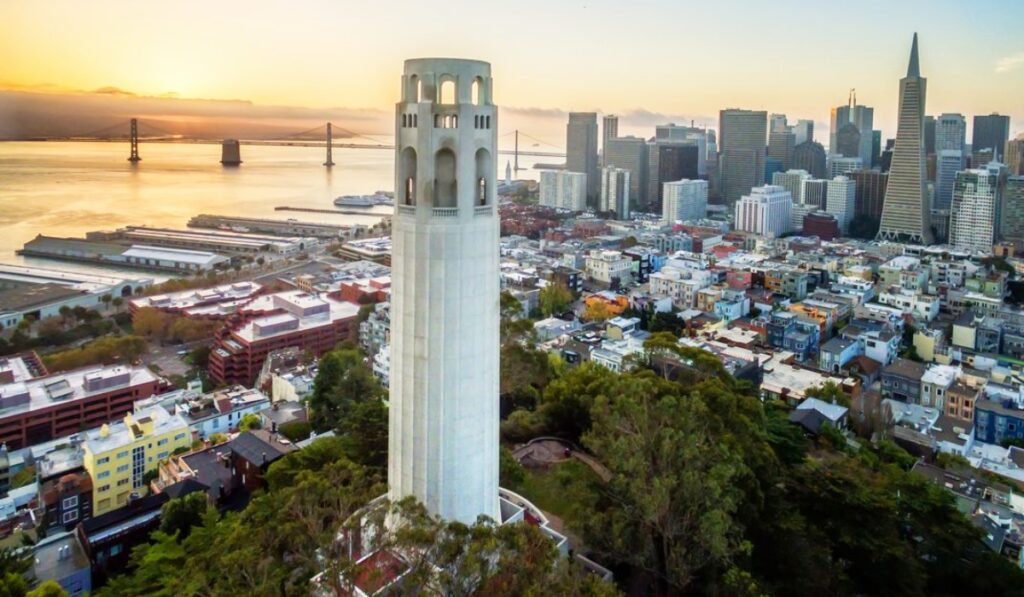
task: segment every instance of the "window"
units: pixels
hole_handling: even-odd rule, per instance
[[[181,440],[186,438],[187,434],[185,433],[180,433],[176,435],[174,439],[177,441],[177,440]]]
[[[165,451],[158,453],[157,458],[158,460],[162,460],[168,456],[169,452]]]
[[[157,443],[158,446],[162,446],[167,444],[169,440],[168,438],[166,438],[159,440]]]
[[[106,485],[103,485],[98,488],[98,492],[105,492],[109,490],[110,489],[110,485],[108,484],[104,484]]]
[[[97,476],[98,479],[102,479],[106,478],[110,476],[110,472],[111,471],[107,470],[105,471],[99,472]]]
[[[128,471],[129,469],[129,465],[127,464],[122,464],[124,465],[120,465],[116,468],[118,473],[123,473]]]
[[[130,480],[129,478],[123,478],[119,480],[118,479],[117,486],[119,487],[127,484],[131,481]]]
[[[70,510],[72,511],[67,511],[62,514],[62,523],[65,524],[72,522],[78,519],[78,510]]]
[[[104,457],[97,460],[97,465],[102,465],[108,463],[110,459],[109,457]]]
[[[71,496],[62,500],[62,509],[66,510],[77,507],[79,503],[79,496]]]
[[[128,456],[129,452],[127,451],[122,451],[117,454],[117,457],[118,459],[125,458]]]
[[[121,544],[114,544],[110,549],[110,556],[115,556],[121,553],[123,548]]]

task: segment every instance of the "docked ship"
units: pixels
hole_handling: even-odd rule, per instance
[[[370,207],[378,205],[392,205],[392,194],[383,191],[379,191],[372,195],[347,195],[337,197],[334,201],[335,206],[340,207]]]

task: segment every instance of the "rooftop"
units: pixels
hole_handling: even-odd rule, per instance
[[[159,379],[147,368],[119,365],[117,366],[94,366],[0,386],[0,419],[52,406],[59,403],[64,403],[106,393],[115,388],[128,387],[155,382]]]
[[[155,406],[136,413],[126,415],[123,421],[86,432],[85,448],[87,452],[96,455],[100,454],[122,447],[130,445],[141,437],[150,437],[167,433],[177,430],[188,431],[188,424],[181,416],[168,414],[163,408]],[[152,431],[146,432],[145,425],[152,422]]]
[[[130,257],[140,259],[153,259],[163,261],[171,261],[188,264],[207,266],[228,261],[228,258],[216,253],[173,248],[166,248],[143,245],[134,245],[122,253],[122,257]]]

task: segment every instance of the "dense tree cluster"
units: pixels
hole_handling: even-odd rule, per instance
[[[121,336],[107,335],[92,341],[80,347],[46,355],[42,357],[47,369],[51,372],[64,371],[97,364],[130,363],[135,361],[147,352],[148,348],[146,341],[138,336]]]
[[[190,342],[212,338],[216,332],[223,324],[217,320],[171,314],[151,307],[144,307],[137,310],[133,318],[134,330],[136,334],[156,341],[177,343]]]

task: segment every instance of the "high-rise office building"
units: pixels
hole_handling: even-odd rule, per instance
[[[602,119],[602,143],[601,150],[604,152],[610,139],[618,138],[618,117],[615,115],[605,115]]]
[[[959,172],[956,175],[950,212],[949,243],[958,248],[989,253],[992,249],[995,239],[997,208],[1001,199],[999,174],[986,169],[972,169]]]
[[[814,140],[814,124],[813,120],[802,119],[797,121],[797,123],[791,127],[795,137],[795,145],[799,145],[806,142]]]
[[[780,186],[789,191],[795,204],[804,202],[802,190],[803,190],[803,181],[812,179],[812,176],[805,170],[798,170],[792,169],[785,172],[778,172],[773,175],[772,181],[772,185]]]
[[[840,126],[835,136],[836,142],[835,151],[831,155],[833,156],[851,158],[860,157],[861,133],[857,126],[850,121]]]
[[[1014,139],[1007,142],[1005,148],[1005,162],[1010,176],[1020,176],[1024,175],[1024,134],[1020,134]]]
[[[598,136],[597,114],[590,112],[586,113],[574,112],[569,114],[569,120],[567,126],[567,150],[566,171],[587,174],[586,189],[586,194],[588,205],[595,206],[599,191],[598,154],[597,150]]]
[[[823,210],[826,208],[827,194],[827,187],[828,181],[823,179],[807,179],[802,182],[801,199],[804,204],[813,206]]]
[[[764,183],[767,130],[767,112],[735,109],[720,110],[719,139],[719,162],[718,166],[722,199],[730,206],[742,196]]]
[[[844,175],[855,171],[864,169],[864,165],[860,157],[830,157],[828,160],[828,177],[833,178],[837,176]]]
[[[866,215],[878,221],[881,217],[886,187],[888,180],[888,173],[873,169],[852,172],[847,175],[854,180],[856,188],[855,193],[855,215]]]
[[[936,122],[934,116],[926,115],[924,118],[924,147],[925,155],[930,155],[935,153],[936,149]]]
[[[813,141],[808,141],[794,147],[792,169],[800,169],[808,171],[815,178],[824,178],[827,173],[827,161],[825,149],[821,144]]]
[[[938,151],[936,158],[936,176],[933,201],[933,209],[940,210],[946,210],[950,209],[954,184],[957,173],[964,169],[965,161],[963,151],[947,149]]]
[[[829,153],[842,155],[846,157],[860,157],[865,164],[869,164],[871,160],[871,132],[873,128],[873,108],[857,104],[855,91],[851,90],[848,105],[833,108],[831,112],[830,146]],[[841,149],[839,145],[840,139],[839,134],[847,123],[854,125],[858,134],[856,140],[856,152],[849,144],[853,132],[847,129],[847,144]]]
[[[587,176],[583,173],[560,170],[544,170],[540,171],[539,205],[573,211],[585,211],[588,207],[586,199],[586,184]]]
[[[773,113],[769,117],[769,134],[773,132],[783,132],[789,129],[786,115]]]
[[[932,240],[929,199],[926,184],[923,125],[926,95],[926,79],[920,76],[917,36],[915,32],[906,76],[900,81],[899,105],[897,134],[878,238],[882,240],[903,241],[931,244]]]
[[[481,515],[501,521],[498,490],[499,430],[499,230],[496,195],[497,128],[485,124],[497,122],[498,112],[491,99],[492,81],[489,63],[454,59],[406,60],[402,98],[395,111],[401,125],[409,114],[424,116],[412,122],[432,123],[432,114],[452,116],[444,127],[396,127],[395,210],[392,222],[393,255],[392,262],[388,461],[389,499],[396,501],[413,496],[433,516],[470,525]],[[433,90],[453,86],[452,103],[435,104]],[[404,196],[411,187],[415,195]]]
[[[707,175],[707,162],[709,153],[715,153],[713,148],[709,150],[709,146],[714,145],[714,132],[703,128],[682,126],[673,124],[656,125],[655,142],[659,144],[674,143],[698,146],[698,175],[703,178]]]
[[[661,212],[663,196],[663,184],[670,181],[699,178],[699,154],[700,148],[695,142],[685,141],[680,142],[672,141],[656,141],[648,144],[648,196],[645,207],[648,211]]]
[[[631,174],[629,170],[606,165],[601,172],[601,189],[599,210],[603,212],[611,212],[615,214],[615,219],[625,220],[630,218],[630,180]]]
[[[777,159],[782,165],[783,169],[788,169],[792,166],[796,135],[789,130],[769,132],[768,151],[768,157]]]
[[[1000,237],[1004,240],[1015,243],[1018,249],[1024,248],[1024,176],[1008,176],[1003,193],[1003,206],[1001,213]]]
[[[972,143],[972,151],[976,153],[982,150],[991,149],[993,153],[992,160],[999,161],[1003,158],[1004,149],[1009,137],[1009,129],[1010,125],[1009,116],[994,114],[974,116],[973,120]]]
[[[707,212],[708,186],[707,180],[678,180],[664,183],[663,198],[663,220],[667,225],[678,221],[697,220],[705,217]]]
[[[844,236],[848,234],[850,224],[855,214],[855,196],[856,184],[854,180],[845,176],[837,176],[827,182],[826,201],[826,211],[835,217],[841,231]]]
[[[792,198],[788,191],[781,187],[772,185],[762,185],[751,189],[750,193],[741,197],[734,205],[734,226],[736,230],[747,232],[770,237],[778,237],[790,231],[791,227],[791,218]]]
[[[648,165],[648,155],[647,142],[643,139],[631,136],[608,139],[604,152],[605,165],[630,170],[630,196],[633,201],[643,201],[647,195]]]
[[[965,150],[966,134],[966,120],[963,115],[954,113],[943,113],[935,121],[935,153],[947,150],[954,150],[963,152]]]
[[[881,131],[877,130],[872,130],[872,152],[870,166],[871,168],[875,168],[879,166],[881,155]]]

